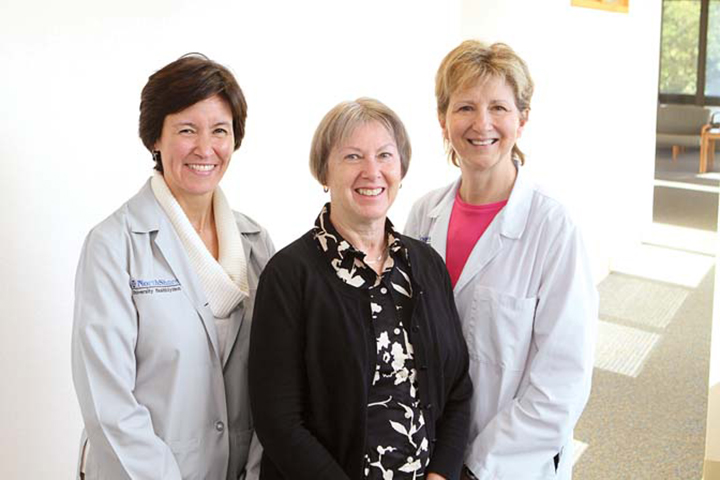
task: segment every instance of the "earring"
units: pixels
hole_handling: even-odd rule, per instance
[[[402,185],[403,187],[402,181],[399,186],[399,189],[402,189]]]
[[[160,151],[156,150],[153,150],[152,153],[153,162],[158,163],[161,161],[161,156]]]
[[[328,193],[329,192],[329,188],[327,186],[323,185],[323,189],[324,193]]]

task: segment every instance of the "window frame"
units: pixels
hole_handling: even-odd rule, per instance
[[[713,96],[705,95],[707,55],[707,44],[709,20],[709,14],[710,0],[698,0],[701,2],[698,47],[698,60],[696,78],[696,92],[694,95],[686,94],[668,94],[660,92],[660,82],[658,77],[658,99],[660,103],[686,104],[707,105],[720,106],[720,96]],[[663,0],[662,6],[664,11],[666,1],[667,0]],[[661,49],[662,47],[662,30],[661,32]]]

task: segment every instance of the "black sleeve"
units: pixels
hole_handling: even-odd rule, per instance
[[[303,294],[305,277],[294,259],[286,255],[278,254],[268,265],[260,279],[255,301],[249,356],[249,383],[252,412],[258,437],[264,448],[264,454],[286,479],[313,480],[342,480],[349,478],[327,450],[307,428],[305,422],[304,401],[306,397],[306,367],[304,361],[304,325]]]

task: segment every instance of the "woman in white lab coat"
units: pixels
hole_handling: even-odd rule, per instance
[[[470,375],[475,386],[469,444],[466,450],[464,479],[571,479],[573,429],[589,397],[597,310],[597,295],[581,235],[565,208],[555,198],[534,184],[523,169],[524,156],[516,144],[527,122],[534,87],[526,64],[505,44],[489,45],[473,40],[463,42],[444,58],[436,75],[437,112],[451,162],[460,168],[461,177],[450,185],[428,193],[415,204],[410,214],[405,233],[430,243],[446,260],[470,356]]]
[[[253,432],[247,384],[247,362],[254,295],[260,273],[274,250],[267,233],[251,219],[232,210],[218,185],[243,138],[247,102],[234,77],[226,68],[196,53],[174,61],[151,76],[143,90],[140,111],[140,137],[154,158],[156,173],[138,193],[88,234],[81,255],[76,278],[76,293],[72,345],[73,378],[85,426],[78,476],[87,479],[205,479],[212,480],[256,478],[261,451]]]

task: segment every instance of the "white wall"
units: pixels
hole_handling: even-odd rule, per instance
[[[606,268],[618,231],[637,238],[639,225],[648,220],[651,191],[659,7],[633,2],[630,15],[622,16],[557,5],[541,9],[534,0],[416,2],[409,0],[350,2],[331,0],[303,2],[219,0],[207,3],[174,0],[130,0],[113,5],[86,0],[18,2],[0,2],[0,205],[0,256],[2,315],[0,326],[0,377],[4,381],[0,404],[0,478],[71,478],[81,423],[70,377],[69,345],[72,314],[74,270],[84,234],[139,189],[151,170],[151,160],[136,135],[140,91],[149,74],[187,51],[200,51],[232,68],[249,100],[247,136],[222,184],[234,207],[260,220],[281,247],[309,228],[325,197],[308,172],[306,158],[311,135],[322,115],[338,101],[368,95],[384,100],[402,116],[410,132],[415,153],[412,167],[390,216],[401,228],[412,201],[428,189],[445,183],[456,175],[445,162],[434,110],[433,77],[441,57],[465,35],[508,42],[527,58],[538,83],[537,96],[524,144],[531,166],[580,211],[599,270]]]
[[[707,416],[705,434],[705,452],[703,466],[703,480],[720,480],[720,270],[716,262],[715,271],[712,324],[711,331],[711,347],[708,386],[708,393]],[[720,258],[720,242],[716,242],[715,259]],[[720,222],[720,208],[718,214],[718,222]]]
[[[450,173],[441,158],[442,149],[433,114],[433,72],[445,46],[432,39],[449,37],[456,28],[459,7],[425,7],[409,0],[350,2],[245,2],[226,0],[213,2],[159,1],[100,2],[72,0],[64,2],[0,2],[0,158],[3,170],[0,180],[1,217],[0,264],[3,275],[0,292],[4,307],[0,329],[0,377],[4,381],[0,404],[0,478],[71,478],[81,424],[70,375],[69,345],[72,316],[74,271],[84,234],[139,189],[151,171],[152,162],[136,135],[140,92],[149,74],[188,51],[201,51],[233,69],[249,101],[246,138],[222,184],[234,207],[253,216],[268,228],[279,246],[285,244],[310,228],[326,197],[308,173],[307,154],[312,133],[323,114],[339,101],[366,95],[384,100],[405,119],[414,141],[417,164],[434,162]],[[406,186],[392,215],[401,227],[412,199]],[[433,177],[421,190],[442,181]],[[413,170],[407,182],[420,182]]]

